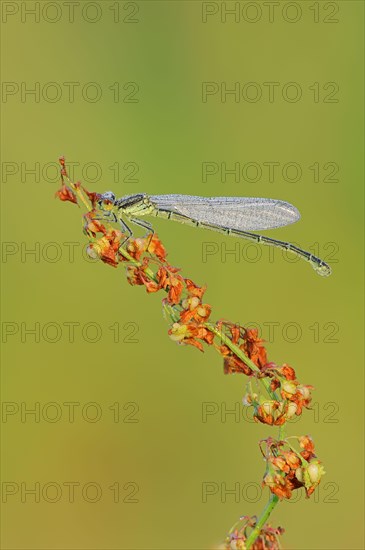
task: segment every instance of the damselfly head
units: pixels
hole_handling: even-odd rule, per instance
[[[98,201],[99,208],[103,210],[111,210],[115,204],[116,198],[113,192],[109,191],[106,192],[100,195],[100,197]]]

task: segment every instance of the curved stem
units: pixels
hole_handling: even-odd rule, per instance
[[[262,514],[258,520],[255,527],[250,534],[245,543],[246,547],[246,550],[250,550],[251,547],[259,535],[262,528],[266,522],[279,500],[278,496],[272,494],[271,497]]]

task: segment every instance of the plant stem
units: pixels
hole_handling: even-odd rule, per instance
[[[243,353],[241,349],[230,340],[228,336],[227,336],[216,328],[215,326],[210,323],[205,323],[204,326],[213,333],[220,338],[222,342],[234,352],[234,354],[242,360],[248,366],[255,372],[260,372],[260,370],[255,363],[254,363]]]
[[[285,439],[286,431],[286,427],[284,423],[281,427],[280,425],[279,432],[279,440],[281,440]]]
[[[227,336],[210,323],[205,323],[204,326],[209,330],[219,337],[224,344],[240,359],[249,367],[255,372],[260,372],[260,370],[255,363],[254,363],[245,355],[241,349],[230,340],[228,336]],[[275,393],[271,390],[269,381],[265,378],[261,380],[265,388],[268,393],[273,399],[277,399]]]
[[[119,253],[123,255],[128,261],[137,267],[141,267],[143,264],[140,262],[136,260],[123,248],[119,248]],[[154,274],[152,270],[148,268],[144,268],[144,271],[148,277],[152,280],[157,283],[158,281]]]
[[[65,176],[68,182],[71,187],[75,192],[83,203],[87,210],[90,211],[91,211],[92,208],[91,208],[90,204],[86,198],[79,185],[75,185],[70,179],[68,176]]]
[[[255,527],[252,531],[245,543],[246,547],[246,550],[250,550],[251,547],[259,535],[262,528],[266,522],[279,500],[278,496],[272,494],[269,501],[264,510],[261,516],[258,520]]]

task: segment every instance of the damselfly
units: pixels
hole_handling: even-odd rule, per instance
[[[250,231],[270,229],[288,225],[300,220],[300,214],[296,207],[284,201],[272,199],[239,197],[205,197],[175,194],[167,195],[154,195],[140,194],[130,195],[117,199],[113,193],[109,191],[101,195],[98,201],[99,208],[107,218],[119,223],[130,238],[132,232],[124,220],[128,220],[133,223],[142,227],[153,233],[153,228],[150,223],[139,218],[146,216],[154,216],[173,220],[182,223],[217,231],[225,234],[244,238],[255,242],[273,246],[290,251],[309,262],[318,274],[325,276],[330,275],[331,269],[324,261],[310,253],[290,243],[273,239]]]

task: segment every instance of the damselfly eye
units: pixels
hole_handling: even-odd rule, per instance
[[[108,202],[114,204],[116,198],[113,192],[109,191],[103,193],[100,198],[103,203],[104,201],[108,203]]]

